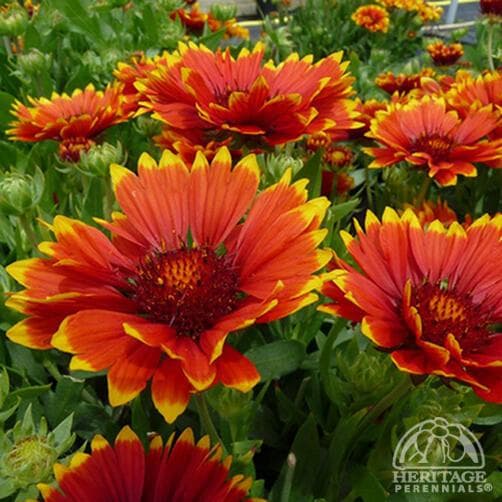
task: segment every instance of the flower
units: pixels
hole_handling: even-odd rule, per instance
[[[211,448],[209,437],[205,436],[195,445],[192,429],[187,429],[174,441],[174,432],[164,446],[161,436],[156,435],[150,440],[148,453],[146,453],[139,438],[129,427],[125,425],[116,438],[112,447],[102,435],[96,435],[91,442],[92,453],[88,454],[80,452],[74,454],[68,466],[61,464],[54,464],[54,471],[58,487],[40,483],[38,487],[45,502],[80,502],[86,500],[116,500],[134,502],[147,502],[185,500],[211,500],[224,502],[237,501],[258,501],[247,496],[253,480],[240,474],[230,476],[231,458],[222,459],[222,449],[219,444]]]
[[[7,131],[12,140],[34,142],[51,139],[59,142],[59,154],[62,159],[75,162],[79,160],[81,150],[87,150],[95,143],[94,138],[106,129],[114,125],[128,120],[130,113],[125,110],[125,100],[122,94],[122,84],[109,85],[104,91],[96,91],[92,83],[83,90],[77,89],[70,95],[53,93],[50,100],[46,98],[28,98],[33,107],[28,107],[17,100],[13,107],[13,114],[17,120],[11,123],[12,128]]]
[[[356,109],[360,114],[357,121],[361,124],[359,127],[351,130],[349,134],[350,139],[358,139],[363,137],[369,130],[371,121],[375,116],[376,112],[380,110],[386,110],[389,102],[372,99],[364,101],[357,99],[356,102]]]
[[[417,217],[422,227],[424,227],[432,223],[436,220],[438,220],[446,227],[450,226],[453,222],[458,222],[459,219],[455,211],[450,208],[447,202],[440,199],[436,201],[427,200],[423,202],[418,206],[407,204],[405,204],[405,208],[413,211]],[[465,224],[469,226],[472,222],[472,219],[468,213],[465,217]]]
[[[434,64],[441,66],[447,66],[455,64],[464,54],[462,44],[458,43],[454,43],[449,45],[441,41],[436,42],[428,45],[426,49],[434,62]]]
[[[324,162],[333,167],[342,167],[347,166],[351,164],[353,160],[354,154],[352,150],[346,147],[340,146],[328,146],[325,151],[323,157]]]
[[[391,71],[380,74],[375,80],[375,84],[389,94],[400,93],[408,93],[414,89],[420,88],[421,84],[421,79],[424,77],[432,77],[435,72],[429,68],[425,68],[416,74],[402,74],[394,75]]]
[[[418,13],[423,23],[438,21],[441,17],[443,13],[443,8],[439,6],[431,4],[425,2],[418,7]]]
[[[373,138],[382,146],[363,148],[365,152],[374,157],[374,161],[368,167],[373,168],[382,168],[404,161],[428,170],[428,175],[444,186],[456,184],[457,175],[476,176],[477,172],[473,162],[493,162],[502,156],[502,140],[488,141],[482,139],[495,129],[497,123],[490,109],[484,108],[472,111],[463,119],[454,110],[448,111],[444,99],[426,96],[420,99],[413,99],[406,104],[391,104],[387,111],[377,112],[376,117],[371,124],[371,131],[366,136]]]
[[[291,184],[291,174],[288,170],[281,180],[255,197],[260,175],[255,155],[248,155],[232,169],[230,152],[223,148],[218,151],[210,166],[201,152],[189,168],[178,156],[166,150],[158,164],[146,153],[140,157],[137,175],[122,166],[112,165],[111,176],[116,197],[124,213],[114,213],[112,222],[98,220],[113,236],[112,242],[99,230],[80,221],[57,215],[50,227],[57,241],[41,243],[40,250],[49,258],[34,258],[13,263],[7,269],[26,289],[10,296],[7,305],[30,316],[11,328],[6,335],[13,341],[32,348],[47,349],[54,347],[73,355],[69,370],[101,371],[107,369],[109,401],[113,407],[127,403],[142,391],[150,379],[153,402],[169,423],[185,410],[191,395],[218,383],[247,393],[259,380],[259,374],[252,363],[226,342],[227,334],[258,322],[266,322],[286,316],[317,300],[312,290],[323,281],[313,274],[329,261],[329,251],[317,249],[327,232],[318,228],[329,203],[324,197],[307,201],[306,179]]]
[[[358,269],[340,259],[336,260],[333,281],[323,286],[323,293],[332,299],[333,303],[324,305],[321,310],[361,323],[362,332],[381,348],[389,352],[393,361],[400,370],[415,374],[434,374],[468,383],[484,400],[502,403],[502,333],[496,333],[496,325],[502,323],[502,276],[499,264],[502,259],[502,214],[492,218],[486,215],[476,220],[466,230],[454,221],[447,229],[437,220],[424,228],[409,208],[401,217],[392,209],[386,208],[381,222],[369,210],[366,215],[365,232],[356,223],[357,237],[353,238],[346,232],[342,232],[342,238]]]
[[[352,15],[351,18],[356,24],[372,32],[381,32],[385,33],[388,31],[390,20],[389,15],[386,9],[375,4],[360,6]]]
[[[244,143],[253,148],[295,141],[306,135],[328,130],[332,133],[345,131],[356,125],[354,103],[348,99],[352,92],[351,84],[353,79],[344,73],[348,63],[341,63],[341,53],[336,53],[312,65],[312,57],[306,57],[300,60],[297,54],[292,55],[284,62],[276,66],[271,62],[262,65],[264,54],[263,44],[258,43],[251,52],[244,48],[235,60],[227,50],[214,53],[202,45],[198,46],[192,43],[188,46],[182,44],[167,65],[160,65],[144,79],[135,84],[145,97],[142,105],[153,113],[153,117],[162,121],[178,134],[184,135],[186,131],[199,130],[204,137],[203,144],[232,137],[239,148]]]
[[[502,16],[502,0],[480,0],[480,8],[482,13],[485,14],[498,16]]]

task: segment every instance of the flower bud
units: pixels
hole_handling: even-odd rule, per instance
[[[146,115],[140,115],[135,122],[134,127],[140,134],[148,138],[150,138],[156,135],[161,134],[162,128],[162,123]]]
[[[264,172],[271,177],[272,180],[277,180],[281,178],[284,173],[287,169],[292,168],[293,176],[300,171],[303,166],[303,161],[300,159],[296,159],[290,156],[285,154],[280,155],[270,155],[266,157],[265,161]]]
[[[78,163],[78,168],[85,174],[93,176],[103,177],[108,174],[110,165],[113,163],[121,164],[124,159],[123,150],[121,144],[119,143],[115,146],[108,143],[106,143],[99,145],[94,145],[89,150],[80,152],[80,159]]]
[[[27,12],[23,9],[14,7],[7,10],[8,11],[0,13],[0,36],[18,36],[22,35],[25,31],[29,20]]]
[[[30,210],[38,204],[42,195],[44,186],[44,180],[43,173],[38,169],[33,177],[13,172],[4,174],[0,179],[0,209],[6,214],[19,216]]]
[[[219,386],[212,389],[207,395],[211,405],[219,414],[221,416],[228,420],[236,419],[243,415],[245,415],[249,412],[252,405],[252,392],[245,393],[226,387]]]
[[[37,49],[31,49],[30,51],[24,54],[18,55],[17,60],[17,64],[20,71],[24,74],[28,76],[35,76],[48,71],[51,65],[51,57],[49,54],[45,54],[41,52]]]
[[[210,13],[217,19],[223,22],[235,18],[237,14],[237,8],[235,4],[213,4],[210,9]]]

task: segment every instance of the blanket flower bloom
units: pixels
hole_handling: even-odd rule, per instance
[[[430,68],[423,68],[420,72],[413,74],[406,74],[400,73],[396,75],[390,71],[379,74],[375,80],[376,85],[386,92],[391,95],[395,93],[406,94],[415,89],[419,89],[421,86],[421,79],[434,76],[435,72]]]
[[[431,44],[427,45],[426,49],[435,64],[441,66],[447,66],[455,64],[463,55],[464,53],[463,47],[461,43],[446,44],[442,41],[438,41]]]
[[[453,110],[447,111],[444,99],[425,96],[420,99],[413,99],[403,105],[396,103],[389,106],[388,110],[378,112],[371,123],[371,129],[367,136],[376,140],[382,146],[363,148],[365,152],[374,157],[374,161],[368,167],[373,168],[383,168],[403,161],[428,170],[428,175],[444,186],[456,184],[457,175],[476,176],[478,171],[472,162],[493,162],[502,156],[502,140],[490,141],[482,140],[497,127],[497,121],[489,107],[473,110],[463,119]]]
[[[371,4],[359,7],[352,15],[351,18],[357,25],[366,29],[372,32],[381,32],[385,33],[388,31],[390,22],[389,14],[386,9],[378,5]]]
[[[180,43],[179,48],[166,63],[160,65],[144,79],[135,84],[145,98],[141,105],[153,113],[153,117],[160,120],[181,135],[188,131],[201,131],[196,134],[205,138],[204,144],[232,137],[238,149],[243,143],[252,148],[265,147],[295,141],[304,136],[328,130],[333,133],[342,133],[357,125],[355,105],[349,98],[352,93],[353,78],[345,73],[348,63],[341,63],[342,52],[334,54],[313,64],[311,55],[299,60],[298,54],[293,54],[277,66],[270,62],[263,64],[264,46],[258,43],[251,52],[244,48],[235,59],[228,50],[213,52],[202,45]]]
[[[319,307],[324,311],[361,323],[362,332],[390,355],[397,367],[403,371],[419,375],[432,374],[468,383],[479,396],[488,401],[502,403],[502,334],[496,331],[502,320],[502,273],[499,265],[502,258],[502,214],[491,218],[487,215],[476,220],[465,229],[455,221],[447,229],[437,220],[423,228],[416,215],[408,208],[401,217],[392,209],[386,208],[381,223],[372,212],[367,212],[364,232],[356,222],[357,238],[342,231],[342,238],[358,269],[338,258],[333,281],[323,286],[323,293],[332,299],[333,303]]]
[[[424,201],[419,205],[405,204],[405,209],[411,209],[417,217],[422,227],[431,224],[434,220],[439,220],[445,227],[449,227],[454,222],[459,222],[459,219],[455,211],[451,209],[447,202],[443,201],[439,198],[437,201],[429,200]],[[472,222],[472,217],[467,213],[464,218],[464,226],[469,226]]]
[[[312,290],[320,286],[322,278],[313,274],[329,261],[329,251],[317,249],[327,232],[318,228],[330,203],[323,197],[307,201],[306,179],[291,183],[291,174],[288,170],[282,179],[256,196],[259,179],[259,169],[254,155],[245,156],[233,169],[229,150],[221,148],[210,164],[200,152],[189,169],[179,157],[166,150],[158,164],[146,153],[140,157],[137,175],[122,166],[112,165],[111,176],[116,197],[124,213],[114,213],[111,222],[97,221],[112,233],[112,242],[96,228],[64,216],[56,216],[51,226],[56,242],[43,242],[39,249],[49,258],[34,258],[13,263],[7,269],[26,289],[11,296],[7,305],[30,316],[11,328],[6,336],[19,344],[38,349],[56,348],[73,354],[69,370],[107,371],[109,400],[113,407],[127,403],[142,391],[150,379],[153,402],[168,422],[172,422],[187,406],[191,395],[218,383],[247,393],[259,380],[259,374],[251,362],[225,342],[229,333],[249,326],[255,322],[268,322],[288,315],[318,299]]]
[[[30,142],[36,142],[46,140],[54,140],[59,142],[59,154],[62,159],[74,162],[79,160],[81,151],[86,151],[95,143],[94,138],[106,129],[114,125],[128,120],[132,114],[127,108],[125,99],[122,94],[123,86],[117,83],[109,86],[103,91],[96,91],[93,85],[89,84],[84,90],[76,89],[71,95],[53,93],[51,99],[43,98],[28,98],[32,106],[28,107],[18,101],[14,104],[12,113],[16,118],[7,132],[11,140]]]
[[[239,474],[232,476],[228,473],[232,462],[231,457],[222,458],[222,449],[219,444],[211,448],[209,437],[205,436],[195,444],[192,429],[185,429],[175,441],[174,432],[164,446],[161,436],[155,435],[150,441],[147,454],[139,438],[127,425],[120,431],[112,447],[102,435],[96,435],[91,442],[91,454],[78,452],[73,455],[68,466],[61,464],[53,465],[58,487],[45,484],[37,485],[45,502],[75,502],[105,500],[109,501],[150,502],[182,500],[211,500],[225,502],[261,501],[247,496],[252,484],[252,479]]]

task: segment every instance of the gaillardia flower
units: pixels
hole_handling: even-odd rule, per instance
[[[412,210],[407,209],[400,218],[393,209],[386,208],[381,222],[368,210],[364,232],[356,222],[357,235],[356,239],[343,231],[342,236],[357,268],[337,258],[333,281],[323,286],[323,292],[334,301],[320,309],[362,323],[362,332],[381,348],[389,352],[393,361],[401,370],[414,374],[433,374],[467,383],[485,400],[502,403],[502,334],[496,331],[502,321],[502,214],[491,218],[487,215],[475,220],[466,230],[454,221],[447,229],[437,220],[423,228]]]
[[[61,464],[54,464],[54,470],[57,486],[42,484],[37,485],[45,502],[123,501],[134,502],[197,501],[205,500],[226,502],[263,501],[247,497],[252,484],[252,479],[239,474],[232,476],[228,473],[231,466],[231,457],[222,458],[222,450],[220,445],[211,446],[207,435],[195,444],[192,431],[188,428],[174,441],[174,433],[164,446],[161,436],[156,435],[150,440],[148,453],[145,451],[139,437],[127,426],[120,431],[112,447],[102,435],[95,436],[91,443],[92,454],[79,452],[73,455],[68,466]]]
[[[390,21],[389,14],[386,9],[378,5],[372,4],[359,7],[351,16],[352,20],[358,25],[372,32],[381,32],[386,33],[388,30]]]
[[[236,141],[234,147],[240,147],[243,143],[252,148],[285,143],[298,140],[303,136],[328,130],[333,133],[344,132],[357,125],[353,102],[347,98],[353,93],[351,86],[353,79],[345,73],[348,63],[341,63],[342,53],[334,54],[313,64],[310,55],[300,60],[298,54],[293,54],[276,67],[271,61],[263,65],[264,47],[259,42],[251,52],[244,48],[236,58],[232,57],[229,50],[213,52],[202,45],[191,45],[180,44],[179,49],[166,64],[161,64],[145,78],[135,84],[145,97],[142,105],[153,113],[153,117],[162,121],[181,135],[186,131],[200,131],[199,135],[204,138],[204,145],[212,141],[223,141],[230,136]]]
[[[401,73],[396,75],[390,71],[379,74],[375,80],[376,85],[386,92],[391,95],[395,93],[406,94],[413,90],[421,87],[421,79],[425,77],[431,77],[436,73],[430,68],[424,68],[419,73],[413,74],[405,74]]]
[[[80,151],[86,151],[95,143],[94,138],[106,129],[114,125],[128,120],[130,116],[122,91],[122,84],[109,85],[104,91],[96,91],[93,85],[89,84],[84,90],[76,89],[71,95],[53,93],[50,100],[46,98],[28,98],[32,106],[28,107],[18,101],[14,105],[12,114],[18,119],[11,123],[12,128],[7,131],[12,140],[31,142],[36,142],[44,140],[55,140],[59,142],[59,152],[62,159],[77,162],[80,156]]]
[[[488,107],[470,111],[462,121],[458,113],[452,110],[448,111],[443,99],[425,96],[420,99],[413,99],[403,105],[396,103],[390,105],[387,111],[379,111],[371,123],[371,129],[367,136],[375,139],[382,146],[363,148],[365,152],[374,157],[374,161],[368,167],[373,168],[383,168],[403,161],[428,170],[428,175],[444,186],[456,184],[457,175],[476,176],[478,171],[472,162],[490,162],[500,158],[502,154],[502,140],[488,141],[482,139],[491,133],[497,126],[497,121]]]
[[[461,43],[446,44],[442,41],[438,41],[428,45],[426,48],[434,63],[435,64],[441,66],[447,66],[455,64],[463,55],[464,51]]]
[[[255,196],[260,177],[255,155],[248,155],[232,169],[230,153],[222,147],[209,165],[203,154],[198,153],[192,166],[187,167],[180,158],[165,150],[159,165],[146,153],[140,157],[137,175],[122,166],[112,165],[111,174],[115,194],[124,213],[114,213],[112,222],[98,221],[112,233],[112,241],[93,226],[59,215],[50,226],[57,241],[41,243],[40,250],[49,258],[34,258],[13,263],[7,269],[26,289],[11,296],[7,305],[30,316],[11,328],[6,335],[13,341],[32,348],[48,349],[53,347],[74,354],[69,369],[92,371],[109,370],[107,374],[110,403],[115,406],[127,403],[143,390],[151,378],[153,403],[170,423],[186,408],[191,394],[205,389],[217,383],[247,392],[259,381],[259,374],[252,363],[226,342],[227,334],[258,322],[266,322],[286,316],[318,299],[312,290],[320,285],[322,278],[312,275],[329,261],[329,251],[317,249],[327,232],[318,228],[329,203],[324,197],[307,201],[306,179],[291,184],[289,171],[279,182]]]

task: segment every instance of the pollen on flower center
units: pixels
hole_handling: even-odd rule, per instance
[[[460,343],[464,350],[472,350],[480,347],[487,340],[489,333],[487,326],[489,321],[476,306],[469,295],[463,294],[458,294],[454,291],[443,288],[441,284],[435,285],[427,283],[414,290],[414,304],[421,318],[423,339],[443,346],[446,336],[451,333]]]
[[[137,274],[130,279],[134,289],[133,297],[140,309],[147,317],[157,321],[164,322],[175,328],[178,334],[196,338],[205,330],[210,328],[223,316],[229,313],[235,308],[238,298],[238,274],[232,267],[227,257],[218,255],[209,248],[201,247],[192,249],[186,248],[163,252],[153,252],[144,257],[137,269]]]
[[[412,149],[416,152],[423,152],[427,153],[435,160],[441,160],[451,149],[453,145],[450,138],[437,134],[426,134],[419,137],[415,142]]]

